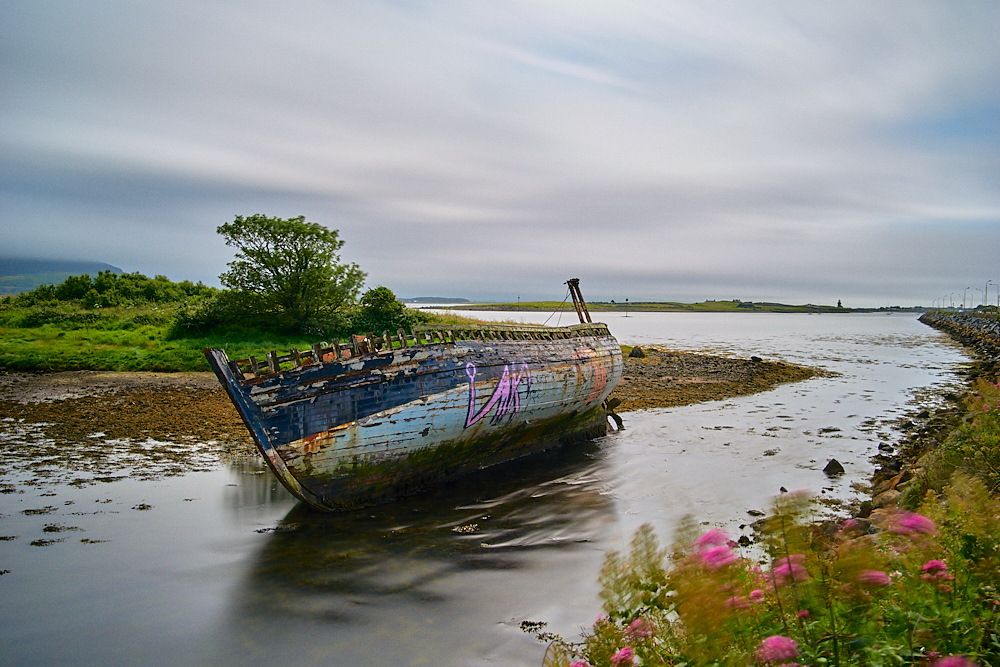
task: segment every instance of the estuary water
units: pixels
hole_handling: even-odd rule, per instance
[[[869,478],[879,443],[896,443],[899,423],[917,405],[933,404],[939,391],[960,387],[955,371],[968,357],[945,336],[917,322],[915,314],[785,314],[595,313],[623,343],[781,360],[822,368],[827,374],[761,394],[685,407],[624,413],[625,428],[600,439],[475,475],[420,496],[351,513],[324,515],[302,509],[260,462],[218,463],[209,470],[149,481],[130,479],[79,487],[62,484],[27,486],[0,464],[0,480],[19,490],[0,496],[0,664],[483,665],[540,665],[545,646],[519,630],[521,620],[548,621],[548,629],[573,638],[601,612],[596,578],[606,551],[624,547],[638,526],[650,522],[664,543],[685,516],[739,535],[781,488],[810,490],[835,506],[856,496],[857,483]],[[542,322],[549,313],[471,313],[489,319]],[[5,423],[0,429],[5,448],[31,435]],[[821,472],[830,458],[837,458],[848,472],[832,480]],[[570,323],[566,313],[551,318]]]

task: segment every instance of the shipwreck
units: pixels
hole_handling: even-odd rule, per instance
[[[592,322],[576,278],[567,282],[581,324],[563,327],[491,325],[424,327],[352,337],[347,345],[318,343],[305,352],[293,348],[287,356],[269,352],[264,359],[229,360],[223,350],[205,349],[204,353],[236,407],[269,467],[290,492],[307,504],[325,511],[337,511],[400,497],[464,473],[562,445],[607,434],[610,417],[620,424],[607,398],[623,373],[622,349],[605,324]]]

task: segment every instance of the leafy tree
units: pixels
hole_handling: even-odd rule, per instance
[[[371,332],[378,335],[385,331],[395,332],[396,328],[408,328],[422,319],[419,314],[406,308],[389,288],[383,286],[379,286],[365,292],[360,300],[361,307],[352,319],[352,327],[359,332]]]
[[[340,263],[338,252],[344,242],[338,238],[338,232],[315,223],[306,222],[304,216],[286,219],[274,218],[258,214],[247,217],[237,216],[233,222],[220,225],[216,231],[225,238],[226,244],[237,249],[235,259],[228,264],[229,270],[220,276],[223,285],[233,292],[231,300],[236,310],[276,324],[281,328],[303,330],[312,328],[342,306],[354,302],[366,276],[357,265]]]

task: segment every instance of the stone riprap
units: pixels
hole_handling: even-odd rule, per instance
[[[946,332],[956,340],[974,349],[978,352],[993,358],[1000,357],[1000,321],[995,314],[954,313],[938,312],[926,312],[918,320],[929,326]]]

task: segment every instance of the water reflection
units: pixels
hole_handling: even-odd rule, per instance
[[[496,576],[508,580],[517,572],[537,578],[537,570],[561,562],[560,552],[584,551],[566,562],[582,557],[590,565],[601,553],[592,544],[606,542],[605,528],[614,521],[613,503],[602,491],[606,454],[601,442],[590,442],[480,472],[417,497],[347,513],[323,514],[297,504],[269,533],[266,543],[254,558],[244,585],[239,585],[232,616],[237,644],[226,651],[238,650],[249,661],[257,653],[275,655],[275,641],[294,655],[304,645],[315,645],[314,632],[321,632],[330,655],[346,661],[359,637],[350,628],[371,638],[390,627],[392,633],[408,632],[416,618],[448,619],[448,625],[459,625],[473,616],[480,636],[465,646],[455,640],[454,631],[442,628],[421,631],[421,636],[389,640],[381,649],[407,665],[424,651],[431,653],[444,631],[452,655],[436,664],[469,664],[476,661],[476,647],[489,632],[483,621],[493,613],[494,621],[509,620],[508,601]],[[525,636],[515,638],[520,649],[505,649],[508,664],[516,664],[516,652],[524,653],[529,664],[537,661],[538,646]],[[559,576],[575,580],[575,566]],[[471,616],[463,611],[467,606],[476,610]],[[515,625],[505,630],[520,635]]]
[[[329,618],[349,620],[351,600],[357,597],[402,596],[419,600],[434,599],[430,584],[439,579],[467,570],[507,570],[520,567],[519,554],[530,549],[552,549],[598,539],[602,527],[614,517],[610,501],[601,491],[602,450],[592,441],[532,460],[483,471],[420,496],[352,512],[332,514],[318,513],[299,503],[274,529],[252,568],[244,603],[250,613],[317,613],[317,603],[327,608],[320,613]]]
[[[239,483],[228,483],[224,490],[224,504],[234,516],[258,515],[260,507],[271,507],[298,502],[267,468],[262,459],[247,457],[227,464],[230,473]]]

